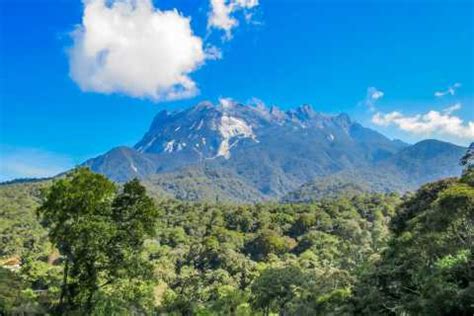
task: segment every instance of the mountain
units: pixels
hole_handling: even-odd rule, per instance
[[[465,152],[467,148],[436,140],[424,140],[413,145],[405,147],[395,154],[374,164],[371,168],[344,170],[326,177],[317,178],[303,185],[298,189],[287,194],[280,200],[284,202],[308,202],[318,200],[324,197],[329,197],[343,194],[354,195],[366,192],[396,192],[401,193],[415,190],[423,184],[449,177],[460,175],[462,167],[457,163]]]
[[[280,198],[305,185],[335,177],[346,182],[352,178],[361,191],[404,191],[413,189],[412,183],[422,183],[446,176],[458,175],[457,162],[465,149],[448,143],[428,140],[411,146],[399,140],[391,140],[376,131],[364,127],[345,114],[331,116],[317,112],[308,104],[284,112],[277,107],[249,106],[225,100],[218,106],[208,102],[202,102],[193,107],[177,112],[162,111],[156,115],[147,133],[133,148],[117,147],[98,157],[84,163],[92,169],[120,183],[136,177],[166,193],[184,199],[220,199],[236,201],[255,201]],[[405,186],[405,175],[417,177]],[[385,178],[383,187],[376,183]]]
[[[418,187],[420,184],[460,174],[462,168],[459,164],[460,159],[466,151],[467,148],[432,139],[428,139],[417,143],[411,146],[404,148],[395,155],[380,163],[377,167],[383,170],[390,170],[390,172],[400,174],[414,186]]]
[[[144,183],[150,191],[159,190],[155,195],[168,196],[174,197],[180,200],[203,201],[214,202],[219,201],[244,202],[257,202],[267,199],[264,195],[251,185],[244,179],[223,168],[215,168],[208,166],[195,166],[184,168],[174,172],[161,173],[152,175],[145,179]]]

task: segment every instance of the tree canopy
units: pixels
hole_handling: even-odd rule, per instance
[[[137,180],[118,186],[86,169],[79,169],[47,186],[42,199],[39,188],[24,190],[0,187],[0,200],[15,201],[12,192],[21,192],[21,201],[30,196],[32,201],[13,204],[1,211],[8,213],[8,225],[0,231],[5,249],[2,254],[1,280],[11,291],[0,286],[0,307],[9,313],[72,313],[102,315],[156,314],[189,315],[472,315],[474,298],[472,266],[474,187],[472,170],[467,168],[462,177],[442,180],[424,186],[414,193],[401,197],[395,194],[361,194],[295,204],[269,203],[255,204],[203,203],[149,198],[144,188]],[[22,214],[35,229],[19,235],[22,220],[14,214]],[[33,216],[38,205],[39,221]]]
[[[98,302],[114,298],[115,304],[123,300],[141,300],[140,293],[133,293],[132,297],[127,297],[132,293],[120,293],[120,287],[137,283],[145,287],[152,279],[152,267],[143,255],[145,239],[154,235],[159,214],[152,200],[146,196],[145,188],[136,180],[129,181],[119,192],[114,184],[103,176],[81,168],[54,183],[46,192],[44,201],[38,210],[42,225],[47,229],[51,242],[58,249],[64,268],[58,307],[60,312],[80,310],[87,314],[91,314],[97,306],[103,304]]]

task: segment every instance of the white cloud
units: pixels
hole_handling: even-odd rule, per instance
[[[432,110],[424,114],[419,114],[411,116],[407,116],[397,111],[385,114],[381,113],[376,113],[372,118],[372,122],[377,125],[384,126],[388,126],[393,125],[404,131],[415,134],[419,134],[427,136],[432,136],[436,135],[454,137],[466,140],[470,140],[474,139],[474,121],[469,121],[465,123],[461,118],[451,114],[462,107],[459,103],[446,109],[441,112]]]
[[[237,102],[231,98],[227,98],[229,97],[225,98],[219,98],[218,103],[219,101],[219,106],[221,106],[223,108],[230,108],[236,104],[237,104]]]
[[[368,87],[366,97],[362,103],[372,112],[376,110],[376,105],[377,101],[384,97],[384,92],[374,87]]]
[[[214,28],[223,30],[225,33],[225,38],[228,39],[232,38],[232,29],[239,25],[239,21],[234,17],[234,13],[241,10],[246,11],[254,8],[258,6],[259,2],[258,0],[210,0],[210,10],[208,18],[208,29]],[[249,23],[252,19],[253,15],[249,12],[244,12],[245,20]]]
[[[217,47],[212,45],[208,45],[205,50],[206,56],[207,59],[214,60],[222,59],[222,51]]]
[[[0,181],[4,181],[19,178],[37,178],[54,176],[71,168],[74,167],[74,162],[68,157],[64,155],[33,148],[14,148],[2,146],[2,155],[0,159]]]
[[[83,90],[104,93],[122,93],[133,97],[148,98],[158,101],[171,100],[191,97],[199,93],[196,84],[189,75],[197,69],[208,59],[217,59],[222,57],[216,48],[208,47],[205,51],[201,38],[193,34],[189,18],[183,16],[176,10],[161,11],[155,8],[150,0],[85,0],[82,23],[72,34],[74,44],[69,52],[71,77]]]
[[[383,97],[384,95],[385,94],[381,91],[376,89],[377,88],[371,87],[369,89],[369,93],[370,99],[375,100],[377,100]]]
[[[462,106],[461,103],[457,103],[449,107],[444,109],[443,112],[444,113],[449,115],[450,114],[451,114],[456,111],[461,109]]]
[[[461,87],[461,84],[459,83],[455,83],[455,84],[447,88],[446,90],[442,91],[437,91],[434,93],[435,97],[442,97],[449,94],[450,95],[454,96],[456,94],[456,90]]]

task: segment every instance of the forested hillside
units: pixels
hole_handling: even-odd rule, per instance
[[[422,315],[471,315],[473,311],[472,260],[474,205],[473,171],[466,171],[461,179],[447,179],[424,186],[416,194],[403,197],[393,194],[363,194],[322,200],[306,204],[210,204],[157,199],[154,206],[150,205],[141,186],[135,180],[120,189],[104,178],[84,170],[80,170],[61,180],[56,180],[52,188],[49,183],[18,184],[0,187],[2,222],[0,227],[2,255],[0,307],[6,313],[64,313],[81,312],[99,315],[121,314],[218,315],[266,315],[274,313],[285,315],[349,315],[354,314],[377,315],[397,314]],[[92,260],[81,260],[70,256],[80,249],[85,249]],[[40,203],[39,189],[50,187],[43,196],[44,201],[37,217],[36,210]],[[61,209],[74,211],[68,221],[67,213],[56,212]],[[64,275],[68,275],[68,287],[64,288]]]

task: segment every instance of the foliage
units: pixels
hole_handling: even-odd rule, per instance
[[[145,188],[135,179],[125,184],[122,191],[117,194],[115,185],[103,176],[91,172],[87,169],[77,169],[64,178],[57,181],[48,189],[44,201],[38,211],[43,226],[47,228],[52,242],[58,249],[64,263],[62,287],[58,307],[61,313],[70,310],[80,310],[90,315],[94,310],[98,300],[104,300],[108,295],[116,301],[137,301],[136,295],[131,295],[136,287],[146,286],[147,281],[152,281],[151,266],[142,255],[145,238],[154,234],[158,213],[151,199],[146,196]]]
[[[0,185],[0,257],[21,256],[32,251],[38,252],[47,246],[47,233],[41,226],[36,217],[34,211],[39,205],[40,202],[41,190],[50,183],[49,182],[36,182],[16,183],[9,185]]]
[[[467,170],[461,179],[452,178],[425,185],[416,193],[400,197],[395,194],[353,194],[301,204],[279,203],[243,204],[157,200],[154,207],[137,180],[119,189],[100,176],[84,171],[78,172],[54,183],[42,208],[42,218],[48,230],[38,226],[44,237],[49,232],[60,254],[45,240],[42,247],[33,247],[31,243],[17,242],[8,255],[21,257],[21,269],[0,275],[12,289],[11,293],[0,290],[0,301],[3,309],[51,312],[60,301],[62,275],[69,260],[68,287],[77,293],[71,299],[75,309],[82,311],[87,307],[87,296],[93,293],[93,314],[102,315],[156,314],[179,315],[337,315],[472,315],[472,264],[474,188],[469,180],[473,175]],[[68,258],[67,251],[84,255],[87,260]],[[21,212],[34,220],[32,208],[23,208]],[[13,226],[22,221],[10,215],[8,225]],[[8,212],[21,213],[17,208],[11,208]],[[54,211],[44,214],[46,207]],[[73,261],[78,267],[72,270]]]
[[[450,179],[427,185],[422,188],[401,206],[401,210],[391,223],[394,236],[380,261],[371,272],[367,274],[359,286],[357,295],[358,307],[361,312],[373,314],[469,315],[473,315],[474,309],[472,304],[474,297],[472,266],[473,262],[472,250],[474,243],[474,187],[459,180]],[[467,173],[462,177],[473,177]]]
[[[192,166],[178,171],[154,174],[146,178],[145,184],[152,190],[157,190],[175,198],[180,200],[195,201],[204,201],[213,202],[218,201],[237,202],[241,201],[252,202],[262,201],[266,197],[255,188],[233,172],[222,168],[207,166]]]

